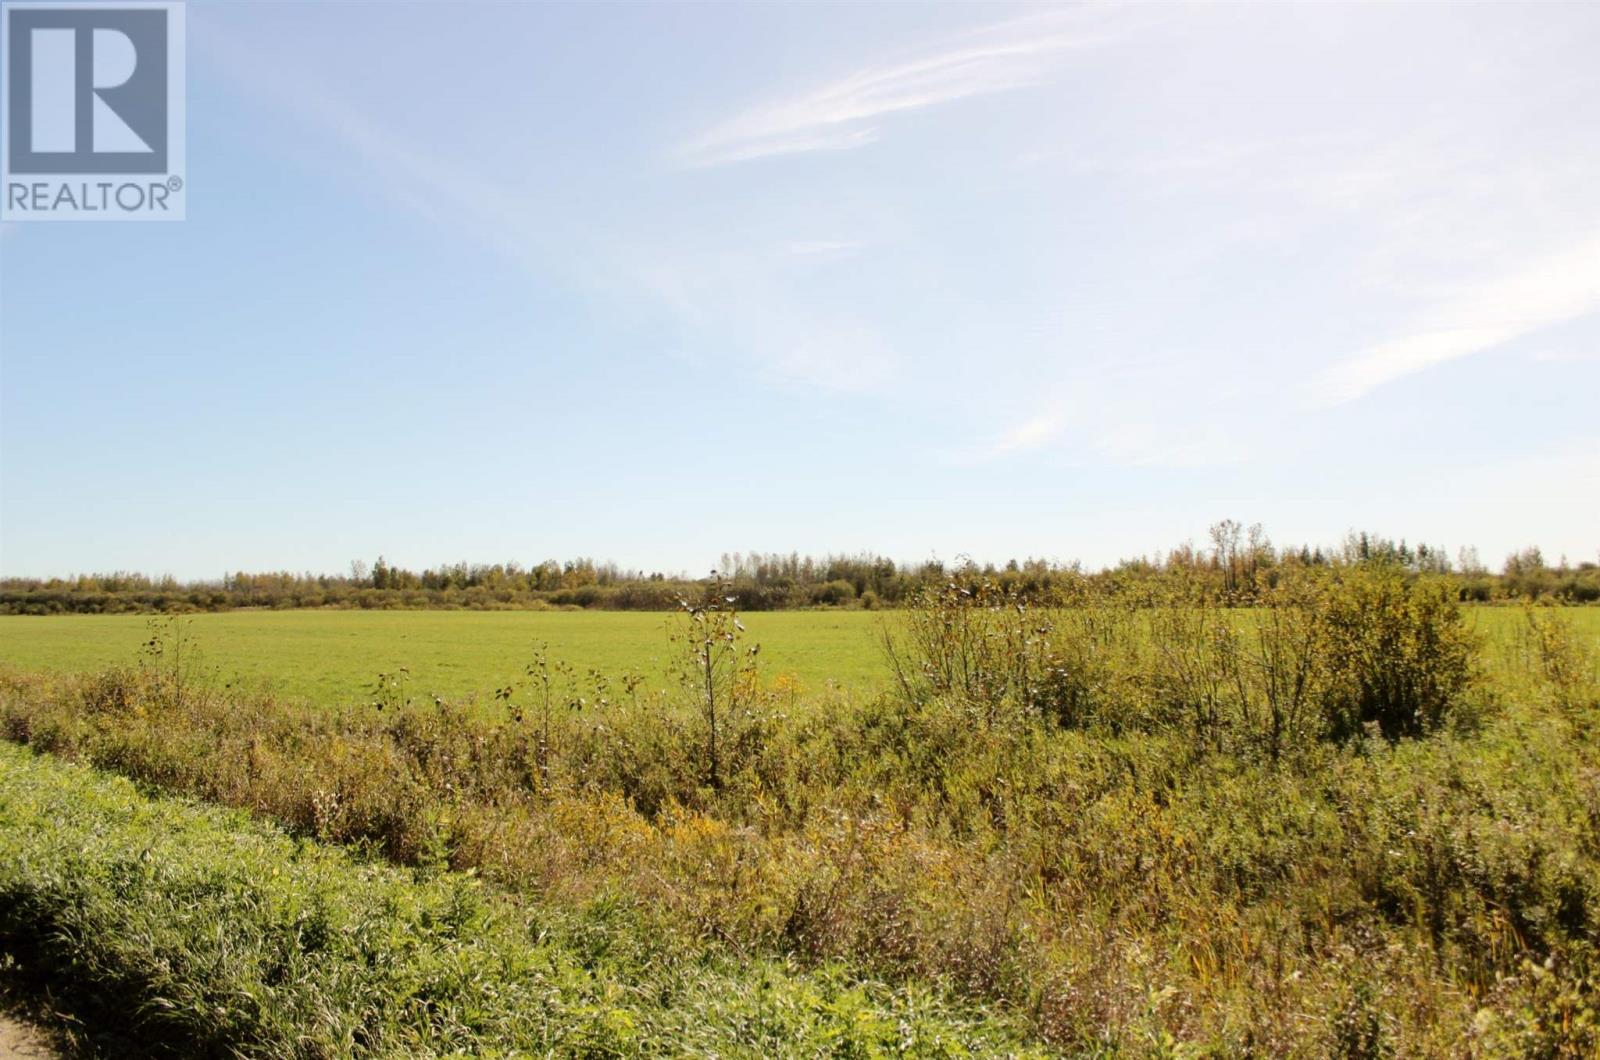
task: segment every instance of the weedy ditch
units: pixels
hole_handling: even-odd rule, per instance
[[[975,1055],[1031,1055],[1013,1025],[997,1014],[950,1006],[926,990],[861,980],[832,965],[803,973],[779,960],[736,958],[674,946],[629,900],[609,896],[563,910],[493,895],[471,874],[419,874],[364,862],[240,814],[140,792],[125,780],[0,745],[0,944],[21,958],[23,973],[48,979],[56,999],[117,1020],[120,1035],[152,1055],[196,1057],[477,1056],[797,1055],[961,1057]]]

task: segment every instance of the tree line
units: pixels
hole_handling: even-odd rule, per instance
[[[1275,546],[1261,527],[1227,519],[1212,525],[1203,544],[1186,543],[1155,556],[1129,558],[1099,570],[1037,558],[982,564],[965,557],[908,564],[870,553],[810,556],[794,553],[726,553],[707,578],[632,569],[587,558],[530,565],[457,563],[413,571],[379,557],[370,564],[358,560],[343,574],[232,571],[218,579],[188,581],[128,572],[45,578],[0,578],[0,613],[26,614],[215,611],[245,608],[440,609],[547,609],[671,610],[700,595],[712,577],[728,585],[743,610],[901,607],[926,589],[979,580],[1021,598],[1047,600],[1089,588],[1126,588],[1180,580],[1214,601],[1248,605],[1293,569],[1360,564],[1382,565],[1446,579],[1460,601],[1485,603],[1531,599],[1583,604],[1600,602],[1600,562],[1560,559],[1552,564],[1533,546],[1507,556],[1498,571],[1491,571],[1470,547],[1451,555],[1445,548],[1360,531],[1334,546]]]

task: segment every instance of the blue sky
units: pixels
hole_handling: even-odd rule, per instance
[[[1600,6],[684,5],[189,3],[188,221],[176,224],[0,225],[0,571],[17,576],[126,568],[205,578],[238,568],[338,570],[381,553],[403,565],[589,555],[653,569],[700,571],[733,550],[880,551],[901,559],[1040,556],[1098,564],[1196,539],[1219,517],[1263,522],[1278,542],[1335,541],[1355,527],[1480,550],[1490,562],[1530,542],[1576,561],[1600,552]]]

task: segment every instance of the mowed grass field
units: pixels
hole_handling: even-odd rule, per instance
[[[644,675],[650,688],[669,682],[675,649],[668,632],[682,624],[677,614],[647,612],[307,611],[201,613],[184,619],[203,666],[226,681],[268,686],[277,693],[330,705],[366,701],[377,674],[407,667],[413,696],[439,695],[451,699],[489,695],[493,689],[522,678],[534,644],[547,642],[552,658],[572,665],[583,684],[591,668],[615,680],[631,670]],[[830,685],[870,693],[890,678],[879,640],[884,621],[894,622],[893,612],[810,611],[753,613],[742,617],[761,649],[762,669],[768,680],[784,674],[798,679],[802,695],[824,690]],[[63,616],[0,616],[0,662],[20,668],[78,672],[134,663],[150,632],[150,615],[67,615]],[[1487,636],[1491,665],[1496,647],[1506,647],[1524,623],[1519,608],[1479,606],[1468,611],[1469,621]],[[1579,632],[1600,640],[1600,608],[1574,608],[1567,611]]]
[[[683,624],[677,614],[650,612],[306,611],[200,613],[184,619],[202,665],[225,680],[267,686],[277,693],[331,705],[368,700],[377,674],[407,667],[414,696],[436,694],[451,699],[483,694],[522,678],[535,643],[548,643],[551,658],[572,665],[583,685],[591,668],[615,680],[630,670],[643,673],[650,688],[665,685],[676,652],[668,631]],[[768,678],[792,674],[802,694],[821,691],[830,684],[869,692],[889,677],[879,644],[880,618],[874,613],[854,611],[763,612],[741,616],[753,640],[761,645],[761,668]],[[80,672],[136,662],[151,633],[150,615],[65,615],[61,616],[0,616],[0,662],[23,669]]]

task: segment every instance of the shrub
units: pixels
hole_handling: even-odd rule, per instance
[[[1524,605],[1525,635],[1532,649],[1529,653],[1549,690],[1555,706],[1571,714],[1583,717],[1600,710],[1600,663],[1594,650],[1582,641],[1565,615],[1553,608]]]
[[[1447,584],[1409,575],[1400,568],[1369,563],[1324,572],[1290,571],[1256,590],[1252,608],[1220,606],[1200,583],[1173,582],[1166,591],[1076,589],[1066,606],[1035,608],[994,583],[953,581],[915,596],[899,623],[885,629],[885,647],[903,700],[916,707],[937,696],[953,697],[990,726],[998,719],[1047,719],[1069,728],[1101,726],[1115,732],[1183,728],[1198,749],[1262,752],[1274,761],[1319,735],[1345,741],[1373,727],[1391,740],[1436,729],[1474,686],[1477,645]]]
[[[1062,676],[1051,643],[1053,625],[1048,614],[1031,609],[1019,596],[986,579],[969,585],[956,581],[917,593],[896,627],[884,626],[883,646],[904,698],[914,706],[936,696],[953,696],[991,727],[1010,712],[1026,716],[1039,710],[1048,684]]]
[[[1474,683],[1476,639],[1464,624],[1459,604],[1446,584],[1427,578],[1410,578],[1400,568],[1383,565],[1361,565],[1338,569],[1323,589],[1319,603],[1323,633],[1321,654],[1325,683],[1324,713],[1329,734],[1338,740],[1358,736],[1371,724],[1389,739],[1419,735],[1438,727]]]
[[[1301,575],[1288,577],[1261,593],[1259,607],[1252,610],[1242,652],[1241,682],[1244,722],[1274,763],[1322,732],[1323,720],[1317,712],[1326,681],[1321,667],[1326,625],[1319,604],[1318,585],[1314,579]]]
[[[855,586],[851,582],[841,579],[836,579],[815,587],[811,593],[811,602],[818,605],[829,606],[843,606],[855,601],[857,597]]]

